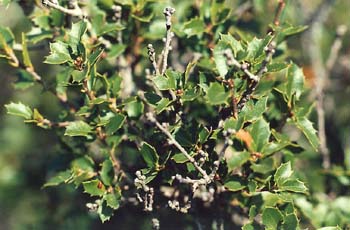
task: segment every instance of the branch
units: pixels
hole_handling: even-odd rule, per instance
[[[332,69],[338,57],[339,52],[342,45],[342,39],[345,34],[347,31],[347,26],[345,25],[341,25],[337,27],[336,35],[337,34],[330,51],[330,54],[326,63],[326,70],[329,74]]]
[[[148,44],[148,47],[147,45],[149,59],[152,64],[156,75],[159,75],[160,73],[156,62],[155,51],[155,50],[152,44]]]
[[[164,16],[165,14],[166,22],[166,28],[167,30],[165,44],[162,54],[163,59],[162,60],[162,67],[161,74],[164,74],[166,70],[167,66],[167,61],[169,52],[171,49],[171,40],[174,35],[172,31],[171,33],[171,24],[172,26],[171,20],[171,16],[175,13],[175,9],[170,7],[166,7],[163,12]]]
[[[280,24],[280,18],[283,11],[283,8],[284,10],[286,4],[284,0],[279,0],[278,3],[278,7],[277,7],[273,23],[275,26],[279,26]]]
[[[61,6],[60,6],[58,2],[53,0],[43,0],[42,2],[43,4],[48,6],[52,8],[60,11],[66,14],[74,16],[81,18],[83,18],[84,15],[83,12],[76,2],[74,2],[74,8],[72,9],[68,9]]]
[[[151,122],[155,124],[158,128],[160,130],[167,136],[171,143],[171,144],[175,145],[175,146],[180,152],[184,154],[187,159],[191,162],[198,171],[198,172],[202,174],[206,183],[209,183],[211,180],[206,171],[200,167],[198,163],[176,140],[171,134],[168,130],[159,123],[151,112],[147,112],[149,113],[146,113],[146,118]]]

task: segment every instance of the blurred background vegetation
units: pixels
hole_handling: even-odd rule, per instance
[[[49,117],[55,117],[59,110],[59,104],[52,95],[43,91],[41,86],[35,86],[27,90],[14,90],[13,83],[17,80],[16,71],[0,61],[0,229],[111,229],[116,226],[120,229],[150,229],[150,217],[144,217],[142,212],[129,208],[119,210],[110,222],[102,225],[96,216],[88,212],[84,201],[88,200],[88,196],[81,196],[82,191],[76,191],[73,186],[60,186],[56,188],[42,189],[41,187],[52,172],[65,168],[71,157],[69,152],[64,152],[59,146],[59,142],[54,133],[22,123],[17,117],[5,115],[4,103],[21,101],[37,108]],[[327,171],[322,170],[322,160],[319,153],[306,151],[301,154],[297,161],[298,173],[308,185],[313,195],[313,200],[301,200],[297,203],[303,215],[317,226],[350,223],[350,144],[350,46],[349,31],[342,39],[342,45],[334,66],[331,70],[325,85],[326,137],[331,156],[332,168]],[[338,25],[345,25],[350,29],[350,1],[346,0],[329,1],[315,0],[306,1],[290,0],[282,17],[291,24],[304,25],[314,22],[313,14],[319,10],[319,6],[328,2],[330,9],[319,31],[318,42],[322,61],[326,63],[333,43],[337,36],[336,32]],[[264,0],[242,1],[226,1],[232,8],[247,2],[251,5],[244,13],[237,25],[243,30],[250,31],[258,35],[264,34],[273,14],[277,0]],[[288,40],[291,49],[290,58],[303,67],[309,91],[308,100],[315,100],[316,73],[312,67],[312,56],[304,43],[316,42],[306,36],[309,30]],[[33,9],[34,1],[15,1],[6,8],[0,6],[0,25],[9,27],[14,31],[16,38],[20,38],[20,32],[30,30],[30,20],[27,16]],[[164,229],[170,229],[176,219],[176,229],[197,229],[188,219],[174,217],[174,213],[164,213],[162,218],[170,220],[163,224]],[[44,78],[52,78],[52,74],[45,76],[49,68],[42,64],[43,57],[49,53],[47,48],[31,52],[35,65]],[[191,11],[191,2],[186,0],[177,1],[154,1],[155,9],[159,3],[173,6]],[[317,123],[317,114],[312,112],[313,122]],[[203,217],[211,215],[203,213]],[[190,15],[196,12],[186,12]]]

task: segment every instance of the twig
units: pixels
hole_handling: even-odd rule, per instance
[[[175,9],[170,7],[166,7],[163,12],[164,16],[165,14],[166,22],[166,28],[167,30],[165,44],[162,54],[163,59],[162,60],[162,65],[161,74],[164,74],[166,70],[167,66],[168,56],[169,52],[171,49],[171,40],[174,35],[173,32],[170,31],[172,23],[171,22],[171,16],[175,13]]]
[[[112,9],[114,12],[114,14],[113,19],[118,23],[116,24],[121,24],[122,11],[122,7],[118,5],[114,5],[113,4]],[[117,41],[120,45],[121,44],[123,43],[122,38],[122,31],[118,31],[117,34]]]
[[[183,153],[186,158],[191,162],[198,171],[199,173],[203,175],[204,180],[205,180],[208,184],[211,180],[206,171],[200,167],[198,163],[176,140],[166,128],[165,128],[158,122],[153,114],[154,113],[149,112],[147,113],[146,114],[146,118],[151,122],[155,124],[158,128],[160,130],[167,136],[171,143],[172,144],[182,153]]]
[[[324,95],[324,86],[327,79],[328,74],[326,69],[323,63],[321,50],[320,49],[319,34],[321,30],[321,27],[325,20],[326,20],[331,7],[334,1],[326,0],[318,7],[319,11],[313,14],[310,28],[311,28],[309,32],[305,34],[305,41],[304,45],[307,49],[310,56],[311,64],[316,77],[316,81],[315,88],[317,103],[316,107],[318,124],[318,135],[320,142],[319,150],[322,156],[322,165],[324,169],[329,169],[331,164],[327,143],[325,127]]]
[[[277,7],[273,23],[275,26],[279,26],[280,24],[280,18],[283,11],[283,8],[284,10],[286,4],[284,0],[279,0],[278,3],[278,7]]]
[[[330,51],[330,54],[327,60],[326,65],[326,70],[329,74],[332,69],[338,57],[339,52],[342,45],[342,39],[345,34],[347,31],[347,26],[345,25],[341,25],[337,27],[336,35],[336,39],[334,41]]]
[[[147,45],[149,59],[152,64],[156,75],[159,75],[160,74],[157,64],[155,56],[155,50],[152,44],[148,44],[148,47]]]
[[[95,99],[95,95],[94,95],[93,91],[90,90],[88,86],[88,80],[86,79],[83,80],[83,86],[82,84],[83,89],[82,92],[83,92],[87,95],[90,100],[94,100]]]
[[[74,8],[72,9],[68,9],[59,5],[57,1],[53,2],[52,0],[43,0],[42,2],[43,4],[60,11],[66,14],[74,16],[81,18],[83,18],[83,12],[79,6],[78,6],[77,2],[74,2]]]

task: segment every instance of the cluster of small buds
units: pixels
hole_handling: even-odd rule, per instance
[[[149,59],[152,63],[155,62],[155,50],[152,44],[148,44],[147,46]]]
[[[233,61],[234,59],[233,54],[231,49],[227,49],[224,51],[224,55],[226,58],[226,62],[228,66],[232,66],[234,65],[234,61]]]
[[[98,199],[94,202],[96,203],[87,203],[86,206],[90,212],[97,212],[97,210],[99,206],[99,204],[102,202]]]
[[[225,143],[227,143],[229,145],[233,145],[233,142],[231,138],[230,140],[230,136],[236,133],[236,130],[230,128],[228,129],[223,131],[223,135],[225,138]]]
[[[144,203],[144,210],[147,211],[151,211],[153,210],[154,196],[154,190],[153,188],[146,185],[146,176],[141,174],[143,173],[140,171],[136,171],[135,176],[136,174],[136,178],[134,180],[134,184],[136,188],[143,190],[144,194],[144,195],[143,199],[139,193],[136,193],[137,199],[140,201],[138,202]]]
[[[150,189],[149,186],[146,185],[146,176],[141,174],[143,173],[140,171],[136,171],[135,176],[136,174],[136,178],[134,180],[134,184],[136,188],[144,190],[145,192],[149,192]]]
[[[163,12],[164,16],[165,14],[166,22],[166,26],[167,30],[169,30],[171,26],[171,16],[175,13],[175,9],[171,7],[166,7]]]
[[[188,213],[188,211],[191,207],[191,206],[190,202],[188,202],[183,206],[181,208],[180,203],[178,200],[172,200],[174,201],[169,200],[168,203],[169,207],[174,210],[182,213]]]
[[[48,5],[48,2],[50,2],[54,4],[58,5],[58,0],[42,0],[42,4],[47,5]]]
[[[152,218],[152,228],[155,230],[159,230],[160,228],[160,221],[156,218]]]
[[[209,156],[209,154],[201,149],[197,152],[200,154],[200,158],[198,160],[200,166],[202,166],[208,158]]]
[[[214,199],[215,191],[216,190],[212,187],[207,188],[206,186],[202,185],[201,185],[194,194],[194,197],[197,198],[201,199],[202,201],[206,203],[211,203]]]
[[[112,9],[114,13],[114,15],[112,19],[118,22],[119,22],[122,16],[122,7],[118,5],[114,5],[113,4]]]

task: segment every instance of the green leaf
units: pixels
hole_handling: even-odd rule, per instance
[[[252,223],[248,223],[244,224],[244,226],[242,226],[242,230],[255,230],[255,228]]]
[[[11,48],[12,48],[13,45],[15,40],[14,41],[14,36],[12,32],[9,28],[5,28],[0,26],[0,50],[1,48],[5,49],[5,51]]]
[[[274,170],[274,162],[273,158],[269,157],[270,158],[265,158],[261,160],[257,163],[253,163],[251,167],[252,170],[257,173],[265,174]]]
[[[264,209],[262,215],[262,221],[265,226],[266,226],[266,230],[276,230],[279,224],[283,219],[283,215],[282,214],[277,208],[272,207],[268,207]]]
[[[25,105],[20,102],[19,103],[15,103],[11,102],[10,104],[5,105],[6,109],[7,109],[7,113],[13,115],[23,117],[28,120],[31,119],[32,119],[33,112],[32,111],[29,107]]]
[[[245,58],[247,61],[256,62],[260,61],[260,60],[264,55],[265,51],[264,50],[267,45],[268,45],[272,38],[272,37],[270,34],[263,39],[259,39],[255,37],[248,43],[247,49],[247,53]],[[259,60],[256,60],[257,59]]]
[[[165,110],[172,102],[173,101],[171,101],[167,98],[162,98],[157,104],[157,105],[156,109],[157,113],[158,114]]]
[[[63,135],[72,136],[83,136],[88,137],[89,133],[93,132],[92,131],[92,127],[90,125],[83,121],[73,121],[75,122],[70,122],[68,126],[66,128],[65,134]]]
[[[77,44],[80,42],[82,37],[87,30],[87,22],[83,20],[81,20],[77,22],[72,24],[72,27],[70,32],[69,33],[70,38],[72,43]]]
[[[228,44],[226,42],[220,41],[219,41],[217,45],[215,47],[213,51],[214,60],[216,65],[216,69],[217,69],[220,75],[220,76],[224,77],[227,73],[228,71],[227,60],[224,54],[225,50],[229,48]]]
[[[104,199],[106,200],[107,207],[108,206],[114,209],[118,209],[120,206],[121,193],[116,191],[115,193],[111,193],[107,194],[104,195]]]
[[[243,184],[242,179],[237,176],[232,176],[224,183],[224,187],[230,191],[237,192],[235,191],[239,191],[245,188],[246,186]]]
[[[284,217],[284,221],[282,225],[282,230],[295,230],[299,229],[299,221],[296,215],[297,214],[292,213],[290,214],[289,214]]]
[[[144,109],[144,104],[141,102],[137,100],[126,104],[125,109],[129,118],[136,118],[140,117],[143,113]]]
[[[86,156],[85,157],[81,157],[77,159],[74,160],[71,164],[72,173],[73,177],[73,180],[76,186],[87,180],[90,179],[95,176],[95,172],[93,167],[94,165],[94,163],[92,159]]]
[[[177,153],[172,156],[171,159],[175,161],[176,163],[181,164],[182,164],[189,161],[187,157],[182,153],[180,152],[181,153]],[[193,156],[196,154],[193,152],[188,153],[192,156]]]
[[[221,41],[222,41],[229,45],[233,52],[234,56],[238,56],[237,55],[239,51],[243,51],[243,48],[241,42],[237,40],[230,34],[220,34],[220,37]]]
[[[253,149],[258,152],[261,152],[266,144],[269,142],[269,138],[271,133],[269,125],[270,124],[266,122],[264,118],[261,118],[251,125],[251,129],[250,133],[254,141],[253,142]]]
[[[313,126],[312,122],[310,121],[305,117],[297,117],[293,122],[299,130],[301,130],[308,140],[311,145],[314,149],[315,150],[317,150],[319,145],[319,140],[316,131]]]
[[[67,62],[71,62],[73,61],[70,55],[67,44],[60,41],[58,41],[54,43],[50,43],[50,55],[46,57],[44,63],[51,64],[62,64]]]
[[[195,35],[201,35],[205,30],[205,26],[206,26],[203,20],[199,18],[194,18],[189,21],[184,23],[184,26],[183,31],[187,36],[188,38]]]
[[[106,221],[110,220],[110,219],[113,215],[113,213],[114,209],[109,206],[102,200],[102,201],[99,205],[97,212],[100,218],[103,224]]]
[[[277,63],[272,63],[267,65],[267,72],[278,72],[290,66],[289,65],[289,64],[282,62],[275,62]]]
[[[329,227],[325,227],[319,228],[316,230],[343,230],[338,226],[331,226]]]
[[[50,178],[43,186],[43,187],[47,187],[56,186],[62,183],[68,183],[70,182],[72,178],[72,174],[71,170],[65,170],[67,171],[60,172],[55,175],[55,176]]]
[[[287,191],[299,193],[305,193],[307,192],[307,188],[304,183],[296,179],[289,179],[291,180],[286,180],[279,188],[284,191]]]
[[[111,58],[115,58],[119,56],[124,52],[127,47],[126,45],[120,44],[114,44],[113,46],[112,44],[110,51],[108,53],[108,57]]]
[[[168,78],[164,76],[158,75],[159,76],[155,76],[152,80],[159,90],[166,90],[170,89],[169,80]]]
[[[107,135],[111,135],[115,133],[115,132],[121,128],[125,121],[126,117],[124,115],[120,114],[116,114],[114,117],[110,118],[110,119],[106,127]]]
[[[27,46],[26,36],[24,32],[22,32],[22,54],[24,65],[29,68],[32,69],[33,67],[28,51]]]
[[[100,57],[104,51],[104,49],[99,49],[97,50],[91,54],[88,58],[88,64],[91,66],[95,65],[97,61]]]
[[[283,164],[279,166],[274,175],[274,179],[278,187],[279,187],[287,180],[292,176],[293,172],[292,170],[290,161],[287,161],[289,162]]]
[[[213,105],[217,105],[226,103],[227,100],[230,94],[230,93],[225,91],[225,87],[217,82],[213,82],[215,83],[211,83],[207,91],[207,95],[206,96],[209,103]]]
[[[113,164],[111,160],[110,159],[106,159],[102,164],[101,172],[100,173],[102,182],[106,185],[108,186],[112,185],[112,181],[113,181],[115,175],[114,172]]]
[[[241,152],[233,152],[232,156],[227,160],[227,163],[230,171],[234,170],[241,166],[249,160],[251,155],[249,152],[245,151]]]
[[[148,167],[149,168],[157,168],[159,164],[159,157],[154,147],[149,144],[145,142],[144,141],[142,145],[140,151],[142,156]]]
[[[267,101],[268,97],[262,97],[254,104],[253,100],[249,100],[246,104],[242,109],[240,113],[240,116],[244,116],[244,120],[247,121],[252,122],[260,118],[267,108]]]
[[[291,104],[293,96],[295,96],[295,99],[298,101],[303,91],[304,79],[304,75],[302,69],[295,64],[291,64],[287,71],[287,76],[286,74],[287,79],[286,90],[286,94],[288,101],[289,104]]]
[[[84,191],[92,196],[102,196],[105,192],[106,191],[105,187],[102,182],[96,179],[94,180],[83,182]]]

